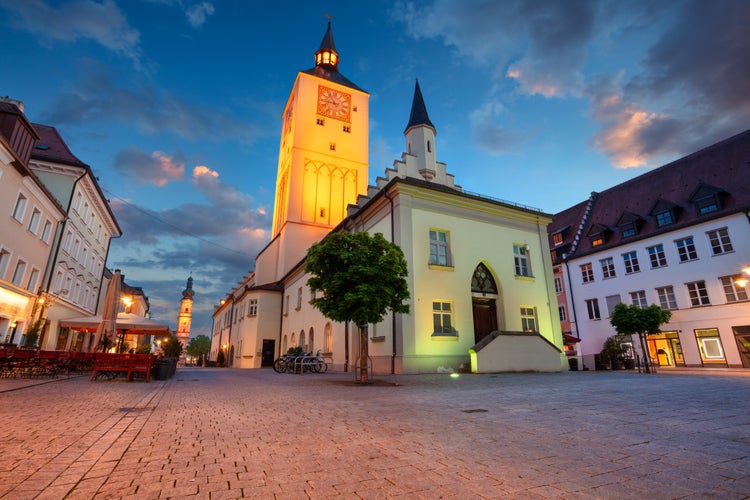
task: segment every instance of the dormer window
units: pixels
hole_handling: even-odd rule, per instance
[[[727,194],[723,189],[700,182],[698,186],[688,200],[694,205],[696,210],[699,215],[703,215],[720,210],[722,206],[722,197]]]
[[[569,228],[569,226],[565,226],[554,233],[552,234],[553,246],[557,246],[562,244],[565,238],[567,232]]]
[[[601,224],[593,224],[587,235],[590,241],[592,246],[596,247],[605,244],[611,232],[608,226]]]
[[[658,227],[661,227],[675,223],[677,221],[680,208],[678,205],[669,201],[659,198],[652,209],[649,214],[654,217]]]
[[[637,234],[642,223],[643,219],[636,214],[628,212],[624,212],[618,221],[617,226],[623,238],[631,237]]]

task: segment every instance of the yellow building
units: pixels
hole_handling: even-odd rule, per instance
[[[552,217],[536,209],[464,192],[437,157],[436,128],[430,121],[419,84],[415,88],[409,121],[405,130],[406,151],[374,186],[367,186],[368,95],[338,72],[339,59],[329,25],[311,70],[299,72],[283,115],[272,242],[257,256],[255,270],[233,289],[214,313],[213,355],[224,348],[229,366],[266,367],[291,346],[300,346],[306,351],[321,352],[331,358],[335,369],[351,370],[359,342],[355,326],[330,322],[309,304],[310,292],[303,268],[306,249],[332,231],[356,231],[379,232],[402,248],[409,266],[410,314],[393,316],[369,328],[369,349],[375,373],[411,373],[445,371],[559,371],[568,365],[562,352],[562,335],[557,317],[546,229]]]

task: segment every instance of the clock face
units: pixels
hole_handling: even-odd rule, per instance
[[[318,96],[317,113],[326,116],[339,120],[350,122],[351,102],[351,95],[331,88],[320,86],[318,92]]]

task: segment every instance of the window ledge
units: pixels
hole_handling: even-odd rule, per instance
[[[516,280],[533,282],[535,281],[535,277],[533,276],[527,276],[519,275],[515,275],[515,278]]]
[[[371,342],[376,343],[384,342],[385,340],[385,336],[376,336],[374,337],[370,337]]]
[[[428,264],[428,269],[447,271],[454,271],[454,267],[452,266],[447,266],[435,264]]]
[[[434,333],[434,331],[431,335],[431,339],[433,340],[450,341],[458,341],[459,339],[458,332],[450,334],[438,333]]]

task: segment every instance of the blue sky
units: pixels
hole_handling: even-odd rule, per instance
[[[553,214],[587,198],[591,191],[599,191],[747,129],[750,122],[750,3],[742,0],[694,1],[463,0],[254,2],[221,0],[0,0],[0,33],[4,63],[1,94],[23,101],[30,120],[57,127],[75,154],[95,170],[125,233],[112,244],[108,266],[121,269],[131,285],[142,286],[151,299],[153,317],[175,325],[180,294],[191,271],[195,280],[196,298],[193,335],[210,332],[212,306],[252,268],[254,255],[269,241],[282,109],[298,71],[311,68],[330,14],[342,73],[370,93],[370,183],[404,151],[403,130],[408,119],[415,77],[419,79],[430,117],[437,129],[436,153],[465,190],[532,206]]]

